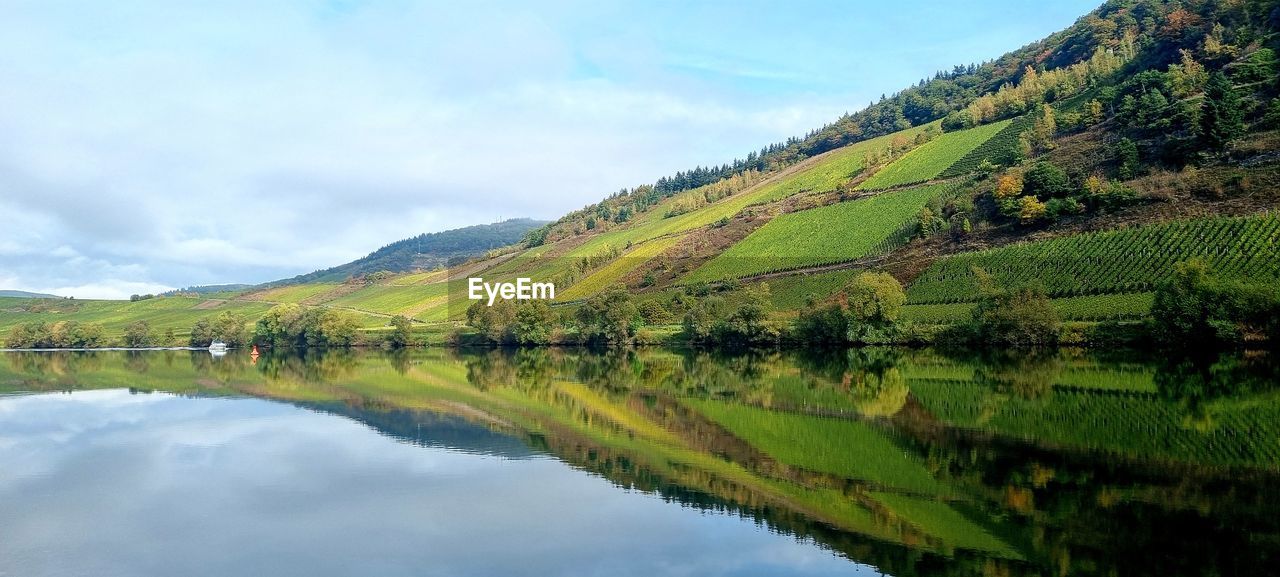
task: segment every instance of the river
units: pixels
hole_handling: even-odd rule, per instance
[[[213,357],[204,351],[0,352],[0,576],[363,575],[1258,575],[1273,572],[1280,558],[1280,387],[1271,355],[1232,353],[1193,360],[1067,350],[984,354],[896,349],[730,355],[649,350],[602,353],[555,349],[465,352],[433,349]]]

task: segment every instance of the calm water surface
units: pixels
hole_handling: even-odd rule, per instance
[[[1075,352],[972,356],[927,351],[867,350],[847,353],[721,357],[654,351],[607,354],[546,350],[518,352],[333,353],[251,359],[235,354],[216,359],[202,352],[2,353],[0,365],[0,575],[1265,575],[1280,562],[1280,391],[1269,355],[1226,355],[1192,361],[1090,356]]]

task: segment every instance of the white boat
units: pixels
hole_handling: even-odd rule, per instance
[[[209,345],[208,350],[213,353],[225,353],[227,350],[227,345],[220,341],[215,340]]]

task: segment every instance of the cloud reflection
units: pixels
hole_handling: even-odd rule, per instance
[[[619,490],[607,481],[548,458],[516,460],[398,443],[348,419],[255,399],[198,399],[115,390],[0,398],[0,518],[0,575],[794,575],[874,574],[814,545],[770,532],[746,519],[683,508],[648,494]]]

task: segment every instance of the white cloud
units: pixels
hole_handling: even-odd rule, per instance
[[[168,15],[139,11],[136,24],[91,9],[80,15],[36,5],[2,20],[0,49],[8,49],[0,141],[0,167],[18,187],[10,198],[31,228],[0,230],[0,256],[89,254],[98,261],[93,267],[63,259],[42,261],[46,271],[24,266],[24,284],[90,292],[97,296],[177,284],[264,280],[337,264],[388,242],[417,233],[518,216],[551,218],[617,190],[693,164],[727,161],[724,142],[742,142],[741,151],[815,124],[831,110],[799,107],[745,109],[719,100],[604,80],[565,78],[574,58],[570,49],[540,18],[520,11],[500,14],[480,37],[459,16],[420,6],[401,11],[386,6],[320,24],[303,10],[253,3],[239,7],[245,14],[179,5]],[[131,285],[90,276],[116,263],[135,263]],[[92,18],[103,18],[103,41],[87,42],[74,34]],[[44,59],[19,59],[20,48],[51,50]],[[225,24],[232,37],[222,39],[213,32]],[[262,29],[243,29],[241,21],[255,21]]]
[[[663,15],[664,6],[623,7],[569,1],[537,7],[483,3],[319,3],[307,1],[198,3],[130,1],[91,3],[47,1],[0,4],[0,215],[0,266],[25,286],[86,287],[112,277],[155,286],[264,281],[338,264],[402,237],[516,216],[553,218],[625,186],[638,185],[696,164],[714,164],[820,125],[871,96],[849,94],[848,67],[831,63],[861,61],[794,31],[789,41],[734,27],[744,14],[724,15],[705,7]],[[733,83],[783,81],[789,89],[776,95]],[[66,260],[68,250],[104,264],[81,268]],[[727,47],[748,48],[765,41],[753,55],[726,52]],[[110,276],[111,268],[127,265],[131,276]],[[785,41],[807,52],[790,56]]]

